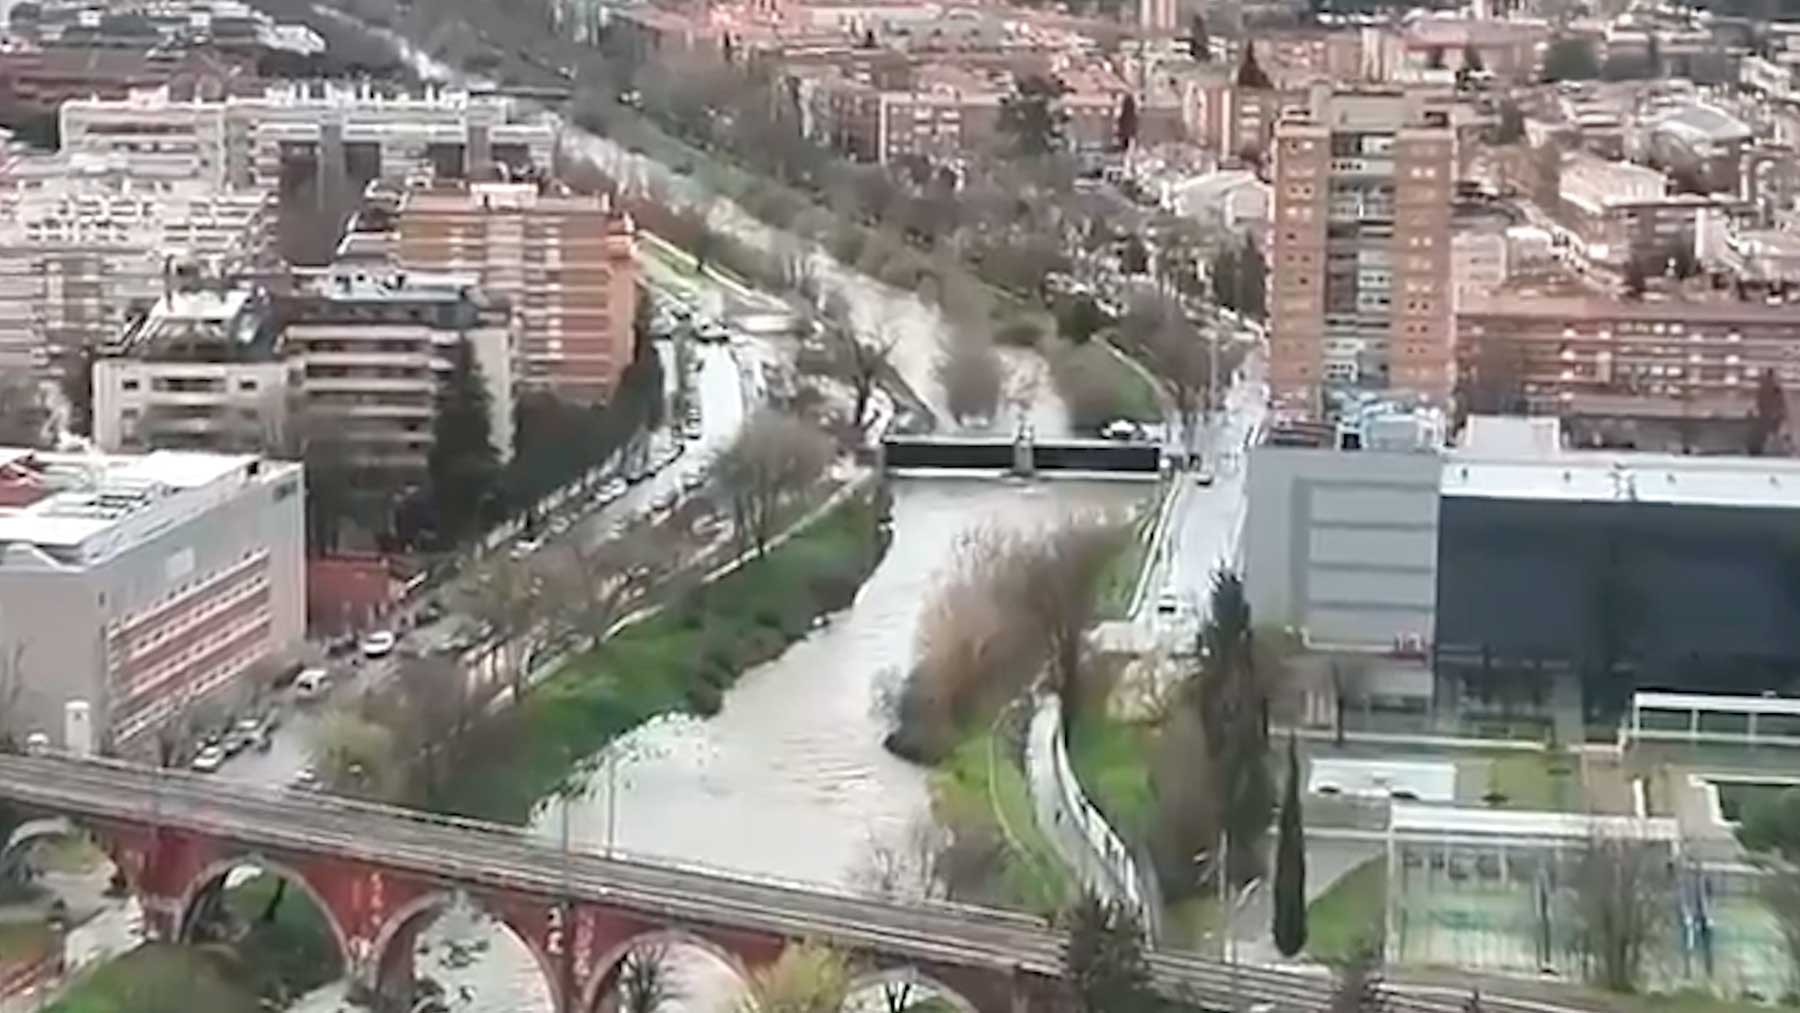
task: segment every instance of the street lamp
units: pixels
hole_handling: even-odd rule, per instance
[[[1240,1007],[1239,980],[1236,956],[1235,919],[1238,912],[1247,905],[1264,881],[1262,877],[1255,877],[1238,889],[1235,895],[1228,894],[1229,835],[1222,829],[1216,851],[1199,851],[1193,857],[1193,862],[1202,868],[1197,877],[1202,882],[1210,875],[1214,878],[1217,885],[1218,906],[1224,922],[1220,953],[1230,971],[1230,994],[1233,1011]]]

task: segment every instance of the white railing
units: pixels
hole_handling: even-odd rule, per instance
[[[1039,824],[1077,874],[1085,888],[1106,899],[1131,906],[1144,926],[1152,926],[1155,913],[1148,910],[1131,850],[1084,793],[1067,755],[1060,696],[1042,691],[1035,696],[1026,754],[1027,780]]]

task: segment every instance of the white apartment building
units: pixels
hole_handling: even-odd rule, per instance
[[[93,374],[94,435],[102,450],[195,449],[236,452],[284,447],[292,436],[339,440],[356,464],[410,481],[420,480],[426,471],[441,386],[453,370],[456,345],[466,339],[487,388],[491,437],[502,460],[511,454],[513,424],[513,331],[508,308],[489,299],[472,276],[339,268],[288,294],[273,297],[248,289],[176,291],[166,295],[103,350]]]
[[[64,715],[70,702],[86,702],[100,745],[127,751],[189,701],[229,692],[234,682],[264,660],[277,658],[303,641],[305,624],[303,478],[301,465],[245,456],[163,451],[131,457],[52,453],[0,446],[0,648],[19,659],[20,695],[6,717],[15,736],[43,732],[57,746],[65,744]]]
[[[63,153],[51,155],[15,155],[0,173],[0,368],[45,368],[69,351],[99,344],[117,334],[133,308],[160,297],[173,263],[202,263],[223,271],[255,262],[265,245],[275,213],[271,193],[255,189],[224,191],[198,176],[193,159],[177,155]]]
[[[205,176],[218,185],[277,187],[283,160],[308,159],[338,167],[359,178],[398,177],[421,173],[446,178],[481,176],[496,165],[550,167],[555,141],[553,129],[544,123],[513,121],[513,103],[504,97],[470,95],[467,91],[434,88],[420,95],[394,95],[375,85],[295,82],[268,86],[261,94],[186,101],[173,98],[168,88],[144,89],[123,100],[89,99],[65,102],[60,109],[61,144],[66,151],[180,153],[198,158]]]
[[[276,355],[274,326],[265,300],[246,290],[170,291],[98,351],[92,375],[93,435],[98,446],[108,452],[154,448],[254,452],[281,447],[291,425],[288,416],[303,366]]]

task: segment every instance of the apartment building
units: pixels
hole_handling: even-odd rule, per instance
[[[90,98],[124,99],[135,90],[168,86],[175,95],[220,98],[233,83],[252,75],[253,69],[210,52],[199,50],[59,46],[46,49],[21,47],[0,52],[0,103],[11,109],[50,112],[66,101]]]
[[[535,183],[478,183],[413,190],[405,193],[397,218],[396,260],[406,271],[445,271],[473,274],[488,293],[510,305],[518,340],[514,348],[515,376],[522,385],[588,404],[607,400],[633,356],[637,282],[632,221],[602,198],[559,193]]]
[[[1736,300],[1707,302],[1618,300],[1587,296],[1554,297],[1500,294],[1465,299],[1458,313],[1458,355],[1467,368],[1498,344],[1511,353],[1505,359],[1517,363],[1525,397],[1535,411],[1560,412],[1594,397],[1619,396],[1643,404],[1661,404],[1674,413],[1722,402],[1736,407],[1727,412],[1740,419],[1750,408],[1761,373],[1772,369],[1785,388],[1800,386],[1800,315],[1790,306]]]
[[[277,352],[279,336],[265,297],[249,290],[201,288],[189,291],[169,291],[98,350],[92,376],[93,438],[107,452],[180,449],[238,453],[280,450],[290,432],[289,408],[300,377]]]
[[[1657,170],[1628,163],[1609,161],[1578,153],[1563,160],[1560,188],[1564,216],[1580,243],[1579,251],[1587,263],[1619,270],[1636,259],[1670,255],[1678,246],[1693,250],[1701,214],[1726,206],[1708,195],[1669,193],[1668,178]]]
[[[439,395],[454,366],[457,345],[466,340],[487,389],[491,437],[502,460],[511,454],[513,424],[511,314],[477,287],[472,276],[344,268],[331,271],[276,296],[251,288],[199,288],[168,293],[103,349],[93,374],[94,435],[100,447],[108,452],[182,448],[237,452],[290,447],[298,438],[338,440],[355,466],[378,471],[400,485],[423,480],[432,443]]]
[[[501,460],[509,458],[513,447],[513,318],[506,305],[478,286],[473,275],[406,271],[373,272],[352,269],[332,271],[305,291],[276,298],[285,356],[300,377],[299,396],[309,433],[328,433],[347,444],[355,461],[390,474],[416,479],[425,475],[437,412],[438,394],[454,369],[458,343],[465,341],[487,391],[490,438]]]
[[[303,467],[253,456],[162,451],[136,456],[52,453],[0,447],[0,642],[21,659],[19,695],[6,716],[16,734],[44,733],[55,747],[65,745],[64,722],[69,703],[85,702],[101,747],[130,752],[188,702],[230,692],[247,671],[298,646],[305,633]]]
[[[1451,206],[1455,141],[1442,115],[1420,111],[1400,92],[1341,92],[1317,97],[1312,112],[1289,112],[1276,128],[1274,155],[1275,205],[1270,279],[1271,349],[1270,378],[1278,408],[1301,417],[1328,414],[1331,391],[1395,390],[1444,404],[1453,385]]]
[[[205,263],[220,271],[254,265],[265,251],[275,210],[270,192],[251,188],[224,192],[198,175],[196,161],[184,155],[147,153],[102,155],[63,152],[56,155],[16,155],[0,174],[0,368],[56,368],[65,356],[85,347],[95,347],[119,333],[133,308],[160,298],[173,263]]]
[[[462,90],[431,88],[420,94],[398,93],[372,83],[292,82],[268,86],[256,94],[183,101],[165,88],[139,90],[122,99],[81,99],[63,103],[60,114],[61,144],[67,151],[187,154],[199,160],[204,177],[224,186],[277,188],[285,166],[309,165],[318,171],[339,171],[356,180],[424,174],[439,178],[484,178],[494,176],[497,166],[548,168],[554,148],[554,132],[548,124],[516,122],[510,99],[474,95]]]

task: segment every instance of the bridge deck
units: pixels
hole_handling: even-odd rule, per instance
[[[107,761],[0,754],[0,797],[67,815],[190,829],[258,848],[353,857],[444,882],[600,902],[689,923],[753,929],[935,963],[1061,977],[1064,937],[1036,918],[989,909],[942,903],[899,904],[818,886],[763,879],[665,861],[563,849],[518,828],[360,802],[319,793],[285,790]],[[1235,988],[1246,1000],[1272,1002],[1281,1010],[1328,1009],[1331,984],[1320,977],[1222,965],[1193,955],[1156,951],[1149,958],[1159,990],[1216,1007]],[[1457,1013],[1461,1000],[1390,994],[1385,1007],[1394,1013]],[[1484,1000],[1484,1007],[1496,1013],[1555,1008]]]

